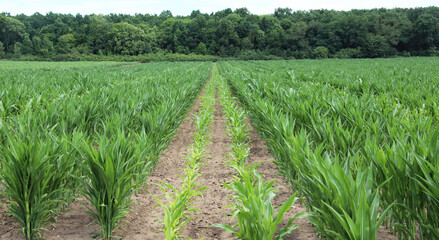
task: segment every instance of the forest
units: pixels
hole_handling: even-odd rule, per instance
[[[439,6],[425,8],[404,8],[340,11],[326,10],[293,11],[289,8],[277,8],[272,15],[257,15],[250,13],[247,8],[227,9],[209,14],[195,10],[188,16],[173,16],[171,11],[164,11],[160,14],[115,14],[101,15],[61,14],[50,12],[44,15],[37,12],[30,16],[23,14],[13,16],[4,12],[0,14],[0,59],[43,60],[139,60],[148,56],[153,60],[159,56],[180,56],[182,60],[233,59],[289,59],[320,58],[369,58],[403,56],[439,56]]]

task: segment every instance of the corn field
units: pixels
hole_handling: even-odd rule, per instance
[[[92,205],[87,205],[88,211],[100,225],[99,236],[109,240],[130,206],[131,193],[144,181],[168,143],[207,79],[210,69],[210,63],[155,63],[141,66],[117,67],[112,62],[109,66],[83,67],[70,66],[48,70],[45,63],[40,65],[31,64],[29,68],[23,67],[18,71],[7,67],[1,70],[0,109],[0,147],[3,185],[5,198],[9,200],[8,211],[20,224],[26,240],[39,238],[42,230],[79,195],[85,197]]]
[[[311,214],[309,218],[319,234],[330,239],[375,239],[380,225],[386,226],[401,239],[437,239],[439,235],[439,192],[437,187],[439,183],[439,155],[438,130],[439,114],[437,90],[439,86],[438,60],[427,59],[392,59],[345,61],[347,60],[305,61],[238,62],[224,62],[219,65],[221,74],[230,85],[235,95],[249,112],[253,125],[265,140],[276,159],[279,169],[294,188],[298,190]]]
[[[439,58],[398,58],[392,59],[248,61],[196,62],[130,64],[115,62],[64,63],[26,62],[0,62],[0,158],[1,196],[5,211],[18,224],[25,239],[42,239],[47,228],[76,201],[81,201],[98,227],[93,237],[104,239],[118,238],[114,231],[124,227],[124,221],[133,205],[133,194],[142,191],[165,150],[203,89],[204,94],[194,115],[192,143],[184,151],[185,166],[178,185],[167,184],[166,178],[155,184],[163,195],[151,196],[158,209],[163,210],[161,221],[164,239],[185,239],[185,228],[195,225],[200,202],[207,187],[200,183],[203,168],[209,167],[209,153],[206,149],[215,141],[214,127],[218,125],[218,115],[223,117],[229,152],[223,156],[224,167],[232,170],[232,181],[223,183],[223,188],[230,192],[232,224],[212,222],[209,227],[229,233],[238,239],[287,239],[293,231],[300,231],[295,219],[306,218],[321,238],[338,239],[373,240],[384,229],[400,239],[439,239]],[[258,170],[259,164],[249,164],[246,160],[251,156],[250,123],[267,145],[280,173],[293,191],[279,207],[272,203],[279,189]],[[284,214],[300,202],[307,210],[285,220]],[[219,180],[210,175],[209,181],[218,185]]]

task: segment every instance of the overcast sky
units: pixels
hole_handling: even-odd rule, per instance
[[[209,13],[214,12],[228,8],[237,9],[235,8],[246,7],[251,13],[258,14],[272,14],[277,7],[287,7],[293,10],[328,9],[343,10],[360,9],[385,8],[396,8],[394,7],[408,8],[434,6],[439,6],[439,0],[302,0],[298,1],[290,0],[128,0],[124,1],[120,0],[0,0],[0,12],[8,12],[14,15],[22,13],[30,15],[36,12],[44,14],[51,11],[55,13],[88,14],[94,13],[98,14],[119,13],[133,14],[138,13],[160,14],[164,10],[170,10],[174,15],[189,15],[194,10],[199,10],[204,13]]]

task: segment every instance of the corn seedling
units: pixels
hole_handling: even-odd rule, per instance
[[[258,164],[247,166],[246,161],[250,151],[248,138],[250,134],[245,123],[243,122],[246,116],[244,111],[237,106],[235,99],[231,98],[230,93],[224,81],[219,81],[219,89],[221,101],[225,115],[229,121],[227,125],[228,135],[230,137],[232,150],[229,166],[235,169],[238,174],[234,181],[225,186],[234,191],[232,197],[235,202],[232,218],[237,217],[238,224],[232,226],[223,224],[215,224],[211,226],[220,228],[227,232],[233,233],[236,238],[243,239],[275,239],[279,240],[284,239],[290,233],[297,229],[298,225],[293,225],[293,221],[298,218],[306,217],[308,213],[301,213],[289,219],[285,227],[278,229],[278,225],[283,221],[285,213],[290,210],[292,206],[297,200],[296,193],[294,194],[278,208],[272,205],[277,189],[273,185],[275,181],[265,182],[257,170]]]
[[[180,176],[182,183],[180,189],[164,182],[158,185],[164,193],[161,197],[153,197],[158,201],[158,205],[164,209],[163,228],[160,230],[164,231],[166,240],[182,239],[181,231],[190,220],[196,216],[190,215],[193,212],[200,211],[196,208],[192,207],[192,203],[195,197],[202,196],[202,192],[207,187],[200,186],[196,180],[202,174],[198,171],[202,164],[201,160],[206,156],[206,147],[209,143],[209,128],[214,117],[213,112],[213,106],[215,103],[215,82],[213,81],[207,86],[206,94],[202,96],[202,100],[199,113],[195,114],[195,118],[194,123],[196,130],[193,137],[194,142],[189,151],[189,153],[186,157],[186,167],[184,171],[184,176]],[[165,195],[167,202],[160,199]]]

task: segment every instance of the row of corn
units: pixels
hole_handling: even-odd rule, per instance
[[[110,239],[121,220],[128,213],[132,193],[141,185],[161,154],[207,79],[209,68],[209,63],[156,63],[129,67],[115,67],[43,70],[2,71],[3,84],[0,93],[0,142],[1,180],[4,187],[3,195],[8,205],[8,213],[16,218],[26,239],[35,239],[41,237],[47,225],[56,223],[56,216],[65,211],[72,201],[85,198],[83,202],[98,224],[97,235],[105,239]]]
[[[180,176],[181,180],[181,186],[177,187],[164,182],[158,185],[164,193],[162,196],[155,197],[159,204],[164,210],[164,216],[163,220],[164,224],[163,230],[165,234],[165,240],[182,239],[181,231],[188,222],[194,217],[193,212],[200,210],[192,205],[194,197],[202,195],[202,191],[206,189],[197,182],[198,177],[201,176],[200,168],[203,164],[202,159],[208,156],[205,148],[210,144],[210,127],[214,117],[215,91],[216,85],[212,80],[206,88],[206,92],[201,98],[201,104],[199,112],[196,113],[194,123],[196,130],[193,136],[193,142],[186,157],[186,167],[184,171],[184,175]],[[166,197],[166,201],[161,200],[164,195]]]
[[[223,113],[228,120],[227,127],[227,133],[231,142],[231,151],[228,166],[236,170],[237,175],[233,182],[224,185],[235,193],[231,196],[234,201],[232,216],[237,218],[237,224],[231,226],[224,224],[217,224],[213,225],[233,234],[239,239],[261,239],[259,240],[284,239],[290,233],[294,231],[298,226],[293,224],[294,220],[301,217],[305,217],[307,213],[301,213],[288,220],[286,225],[282,228],[278,229],[284,218],[284,214],[289,211],[297,199],[296,193],[290,196],[288,200],[279,207],[275,207],[272,203],[277,194],[278,188],[273,186],[275,180],[269,181],[264,181],[262,176],[257,169],[260,163],[251,165],[247,164],[247,159],[249,155],[250,151],[249,145],[250,141],[249,137],[250,133],[244,120],[246,117],[244,110],[238,107],[236,99],[232,97],[227,85],[225,81],[219,77],[218,70],[215,65],[213,72],[213,77],[218,78],[218,85],[220,100],[223,107]]]
[[[305,198],[307,207],[312,213],[309,218],[322,236],[332,239],[376,239],[380,226],[385,225],[401,239],[439,239],[439,178],[438,105],[432,100],[438,97],[431,90],[419,91],[416,86],[421,81],[429,88],[439,84],[433,68],[424,66],[411,67],[407,65],[406,70],[393,67],[387,70],[391,63],[385,61],[382,67],[371,61],[359,60],[330,68],[326,65],[326,61],[314,62],[314,66],[289,61],[268,63],[252,62],[222,63],[221,68],[234,93],[249,111],[253,124],[267,143],[275,157],[280,170],[290,182]],[[349,82],[349,78],[359,73],[356,64],[368,78],[360,79],[355,88]],[[337,72],[339,80],[335,79],[328,73]],[[413,86],[409,93],[406,85]],[[305,69],[296,68],[296,63]],[[394,68],[401,71],[396,74]],[[377,90],[369,89],[373,85]]]

